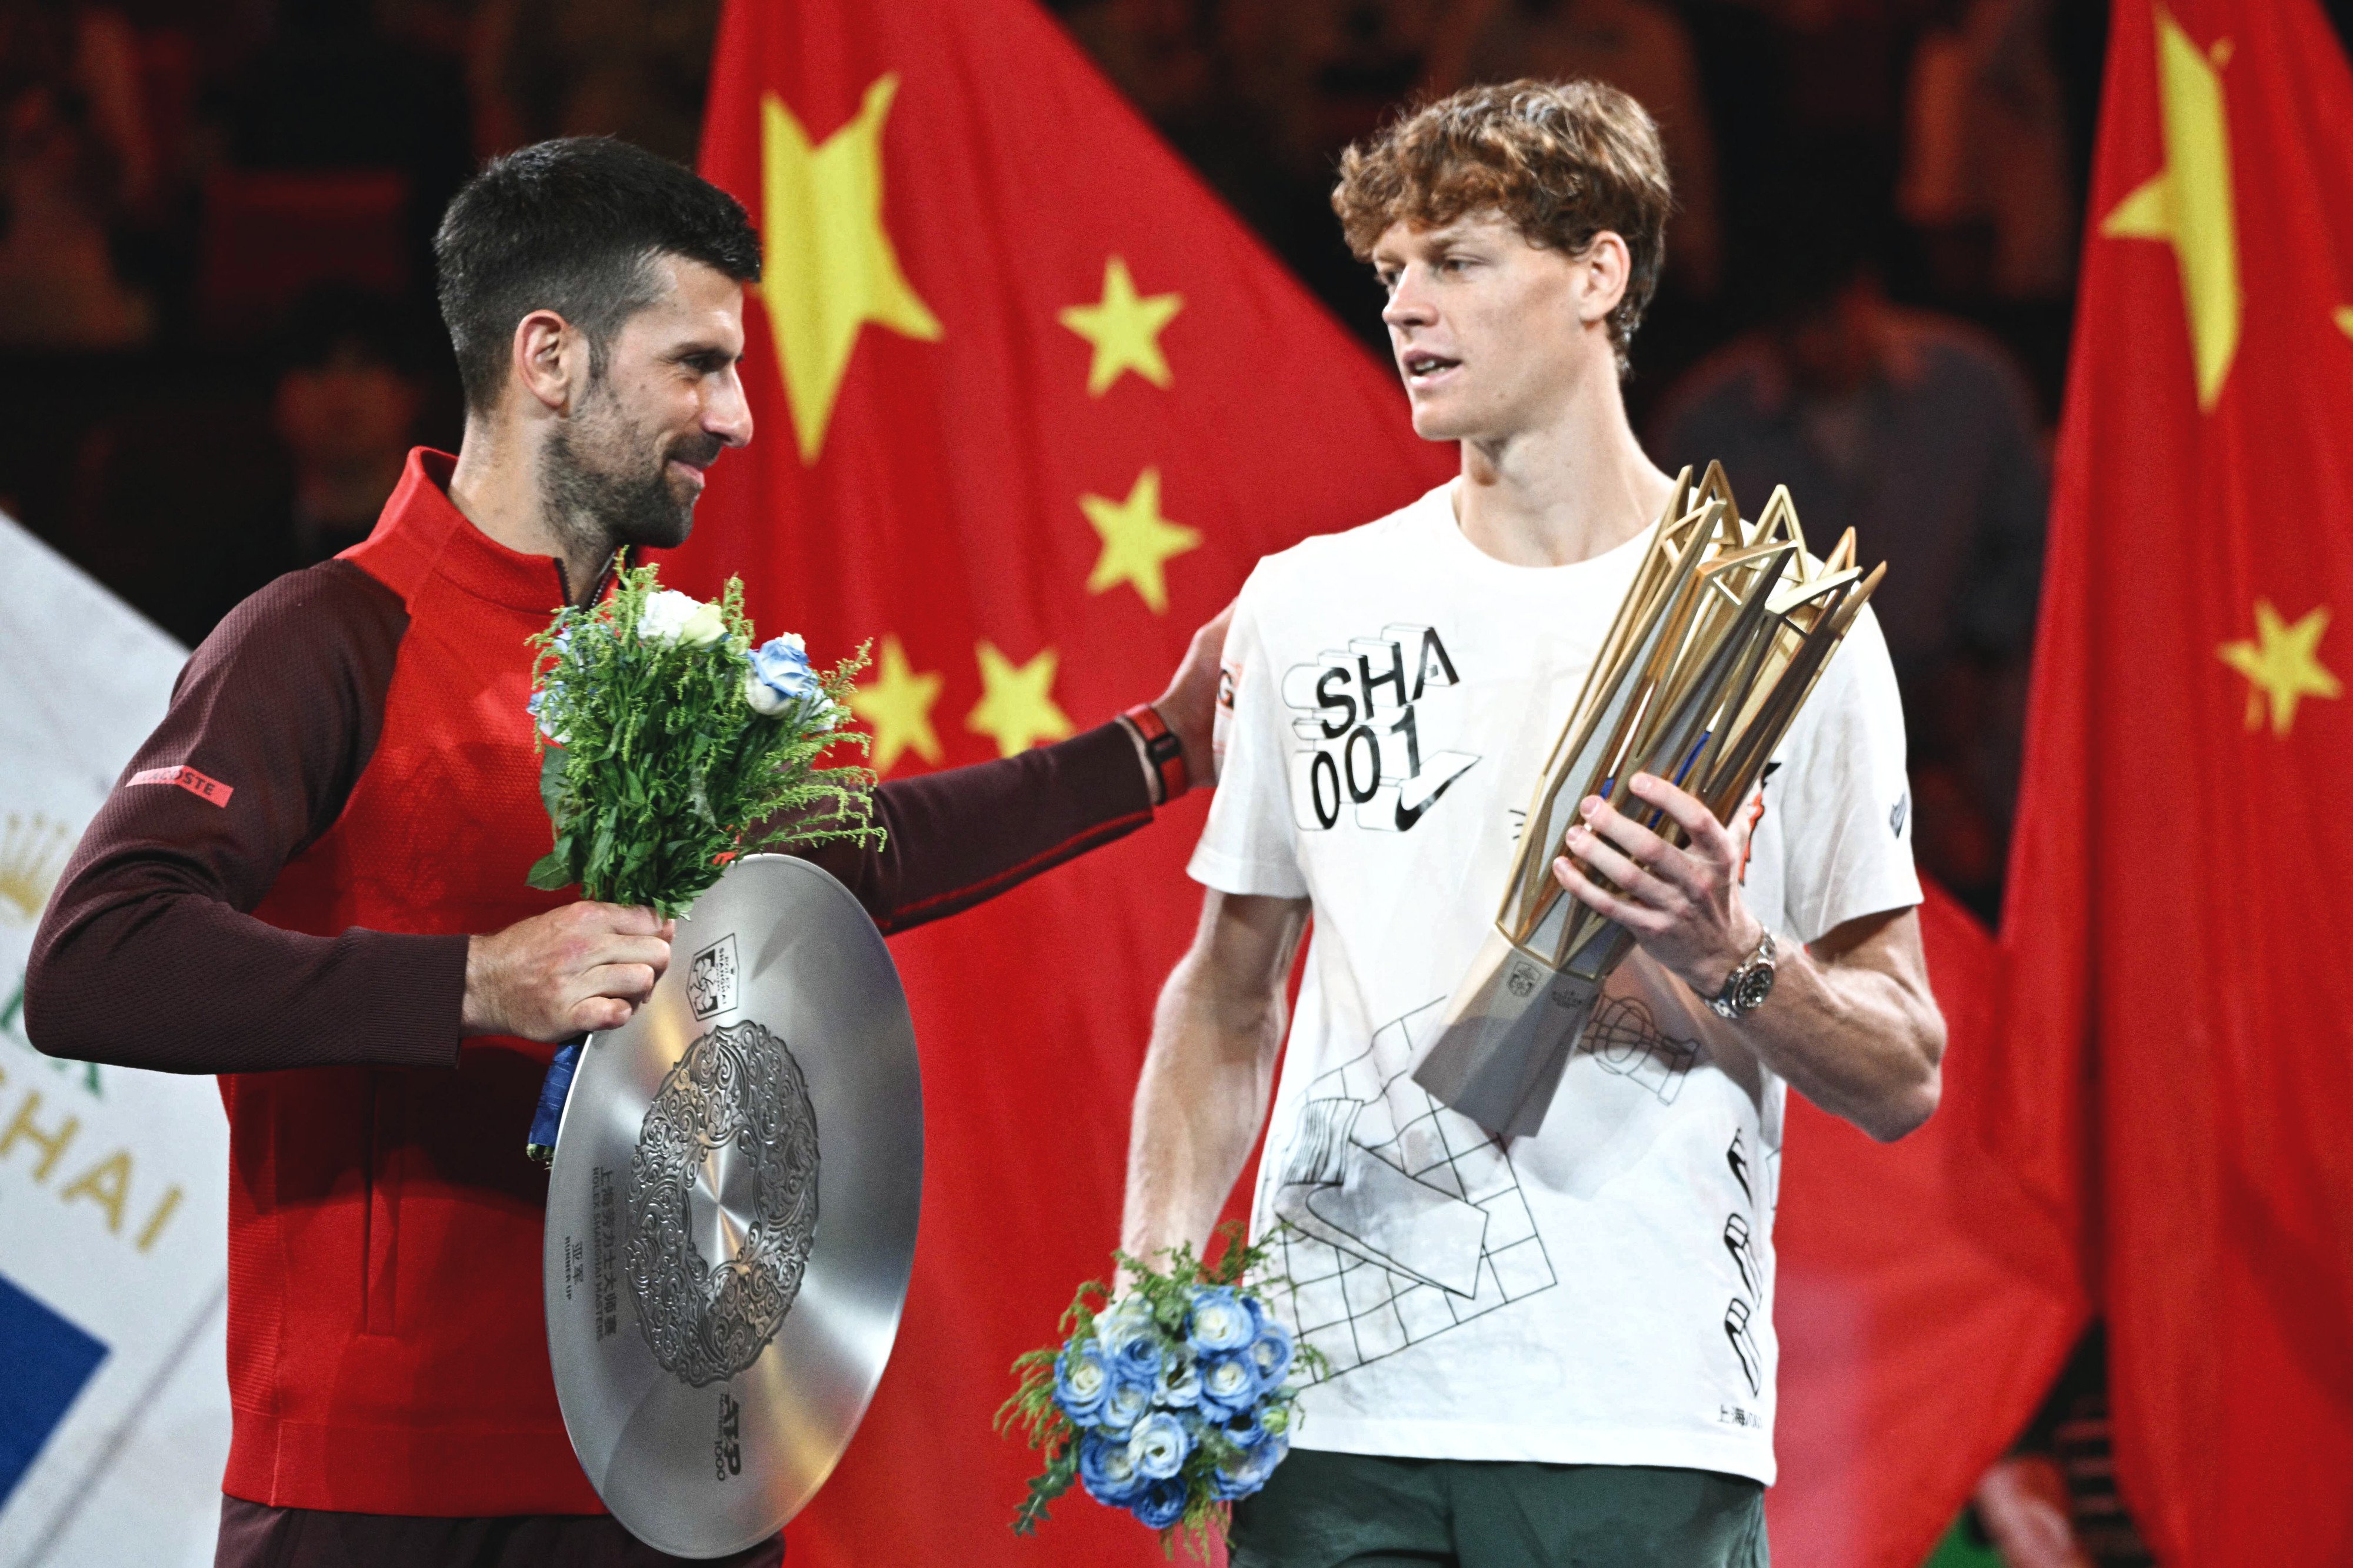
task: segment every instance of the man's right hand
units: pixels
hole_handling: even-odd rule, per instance
[[[616,1028],[628,1021],[667,968],[676,922],[659,920],[646,908],[582,901],[522,921],[494,934],[470,939],[460,1031],[465,1036],[507,1035],[552,1044],[584,1033]]]

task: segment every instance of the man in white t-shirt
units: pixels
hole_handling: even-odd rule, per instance
[[[1303,1396],[1290,1456],[1234,1516],[1237,1568],[1399,1563],[1756,1568],[1767,1562],[1761,1490],[1774,1477],[1773,1214],[1786,1084],[1883,1140],[1915,1128],[1936,1106],[1944,1026],[1929,991],[1915,913],[1901,711],[1883,637],[1866,612],[1787,736],[1755,800],[1728,826],[1666,782],[1637,774],[1628,787],[1684,826],[1681,849],[1589,799],[1553,869],[1567,889],[1635,933],[1537,1134],[1504,1144],[1430,1099],[1410,1076],[1497,912],[1515,838],[1538,773],[1674,488],[1631,436],[1619,390],[1627,343],[1657,279],[1670,195],[1654,125],[1630,97],[1595,83],[1471,89],[1404,119],[1345,156],[1334,205],[1390,296],[1385,315],[1420,436],[1461,443],[1462,475],[1388,518],[1266,558],[1247,583],[1226,644],[1221,784],[1190,870],[1208,889],[1196,943],[1166,984],[1136,1100],[1123,1240],[1133,1254],[1204,1240],[1258,1133],[1282,1040],[1286,980],[1311,914],[1314,929],[1260,1168],[1252,1224],[1284,1277],[1274,1300],[1330,1369]]]

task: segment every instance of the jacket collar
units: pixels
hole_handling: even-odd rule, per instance
[[[419,447],[411,450],[400,481],[369,538],[340,554],[387,584],[409,603],[428,577],[440,576],[476,596],[508,608],[550,616],[565,605],[564,575],[554,557],[516,552],[490,538],[458,510],[447,493],[457,458],[448,454]]]

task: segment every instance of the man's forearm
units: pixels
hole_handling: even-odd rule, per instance
[[[1185,1242],[1198,1249],[1205,1242],[1257,1136],[1270,1087],[1271,1067],[1260,1039],[1222,1031],[1193,1001],[1175,996],[1182,983],[1181,971],[1166,994],[1134,1100],[1121,1247],[1139,1258]]]
[[[1202,1247],[1255,1142],[1264,1117],[1282,1037],[1287,976],[1304,919],[1304,905],[1274,899],[1229,899],[1212,894],[1197,944],[1171,974],[1156,1007],[1153,1037],[1139,1082],[1132,1125],[1121,1246],[1139,1258],[1182,1243]]]
[[[1945,1032],[1920,954],[1916,914],[1907,911],[1853,923],[1860,931],[1834,931],[1815,948],[1780,952],[1771,996],[1738,1025],[1744,1038],[1765,1064],[1816,1104],[1883,1141],[1901,1137],[1926,1121],[1937,1103]]]

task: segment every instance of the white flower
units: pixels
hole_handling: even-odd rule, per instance
[[[698,647],[712,645],[726,634],[725,623],[716,605],[677,591],[664,589],[651,594],[645,602],[638,626],[638,637],[648,642],[677,642]]]

